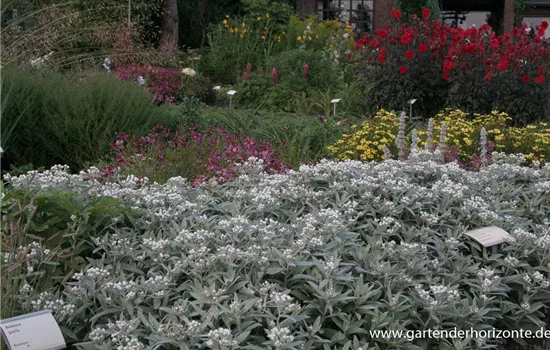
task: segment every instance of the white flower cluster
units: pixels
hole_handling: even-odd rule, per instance
[[[103,268],[95,267],[89,267],[85,272],[79,273],[75,273],[73,277],[74,279],[78,281],[83,279],[84,277],[88,277],[88,278],[97,280],[107,278],[110,276],[110,272],[107,270]]]
[[[211,348],[215,345],[220,346],[234,346],[238,343],[234,340],[230,329],[221,327],[215,330],[211,330],[208,334],[209,340],[206,341],[206,345]]]
[[[434,309],[451,303],[460,299],[460,295],[457,286],[452,286],[450,287],[442,285],[431,285],[429,288],[429,292],[425,290],[422,285],[416,285],[415,289],[422,301],[427,304],[429,308]]]
[[[31,306],[34,311],[40,311],[45,309],[50,310],[54,317],[59,321],[63,320],[71,315],[75,310],[75,305],[71,303],[67,303],[62,299],[57,298],[53,295],[47,292],[43,292],[30,302]]]
[[[485,294],[491,292],[494,288],[500,284],[501,279],[499,276],[495,275],[495,271],[491,269],[482,268],[477,272],[477,276],[481,282],[481,290],[483,294]]]
[[[286,327],[273,327],[267,331],[267,336],[271,341],[273,345],[277,348],[279,348],[284,345],[290,343],[294,341],[294,337],[291,333],[290,329]]]
[[[98,345],[103,346],[102,348],[109,348],[119,350],[141,350],[145,349],[144,344],[139,341],[137,337],[133,334],[136,328],[135,322],[120,320],[114,323],[110,320],[106,328],[100,326],[93,329],[88,336],[90,340]]]

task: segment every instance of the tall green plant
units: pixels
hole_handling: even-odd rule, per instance
[[[0,136],[0,159],[4,153],[7,149],[9,144],[9,140],[15,128],[21,119],[23,112],[18,115],[14,115],[12,120],[9,120],[8,114],[6,112],[7,107],[8,107],[11,89],[7,88],[4,83],[4,79],[0,79],[0,95],[2,98],[0,101],[0,123],[3,127]]]
[[[438,0],[398,0],[397,6],[403,13],[406,18],[409,18],[413,15],[421,16],[422,9],[426,8],[430,9],[432,18],[439,19],[441,15],[441,10]]]
[[[157,115],[159,111],[143,89],[134,84],[123,83],[110,76],[93,74],[83,79],[77,76],[8,67],[4,67],[2,74],[2,89],[7,92],[2,95],[2,147],[10,164],[21,165],[32,163],[36,166],[44,166],[49,167],[56,164],[69,164],[73,170],[80,170],[89,162],[97,161],[109,152],[109,144],[114,138],[116,132],[144,133],[161,117]]]

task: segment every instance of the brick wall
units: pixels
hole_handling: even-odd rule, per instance
[[[317,1],[315,0],[296,0],[296,12],[301,16],[305,17],[311,15],[316,14],[316,7]]]
[[[390,13],[391,9],[395,6],[395,0],[373,0],[373,29],[379,29],[384,27],[390,20]]]
[[[504,0],[504,8],[502,22],[502,31],[503,33],[507,33],[511,32],[514,27],[515,5],[515,0]]]

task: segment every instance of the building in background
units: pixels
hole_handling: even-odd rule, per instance
[[[390,20],[390,11],[395,5],[395,0],[296,0],[296,8],[298,13],[304,16],[311,15],[317,15],[325,19],[341,18],[351,22],[356,31],[368,32],[378,28],[383,28]],[[488,22],[497,33],[506,33],[511,31],[514,26],[515,6],[515,0],[440,0],[440,5],[444,21],[449,25],[465,27],[469,27],[473,25],[480,26]],[[525,13],[525,18],[530,19],[534,22],[541,22],[546,15],[550,16],[550,0],[531,0],[536,9]]]
[[[526,23],[530,27],[534,28],[535,26],[540,25],[542,21],[546,21],[550,23],[550,0],[528,0],[529,9],[525,10],[520,14],[522,18],[522,23]],[[545,35],[547,38],[550,37],[550,29],[547,29]]]

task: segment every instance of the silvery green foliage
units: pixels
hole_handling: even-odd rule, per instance
[[[384,160],[391,160],[392,158],[391,152],[387,146],[385,145],[383,145],[383,149],[382,147],[384,154]]]
[[[539,328],[550,304],[550,165],[535,169],[503,161],[471,174],[457,166],[414,157],[406,162],[391,160],[379,163],[321,161],[317,166],[304,165],[284,175],[265,175],[261,162],[253,159],[241,166],[241,175],[233,182],[221,185],[210,183],[188,190],[186,180],[177,178],[164,185],[150,184],[132,177],[113,185],[84,180],[84,175],[70,175],[63,166],[8,179],[14,187],[32,189],[55,187],[98,196],[114,196],[145,212],[135,229],[114,229],[95,239],[97,256],[73,280],[63,284],[62,292],[36,295],[30,287],[21,292],[21,303],[31,312],[38,301],[67,305],[59,319],[67,337],[86,341],[78,347],[85,349],[420,349],[432,348],[493,349],[500,340],[476,339],[465,341],[418,339],[411,343],[406,339],[371,339],[368,330],[443,329],[485,329],[493,326],[499,329]],[[463,235],[467,229],[496,225],[511,233],[511,239],[494,254],[484,251]]]
[[[446,123],[442,121],[440,132],[440,140],[438,145],[436,149],[435,148],[435,153],[437,157],[438,160],[442,162],[444,161],[444,156],[446,148]]]
[[[398,159],[401,160],[405,160],[406,156],[405,137],[406,120],[406,116],[404,112],[403,111],[400,115],[398,129],[398,133],[396,137],[396,144],[398,151]]]
[[[411,153],[419,152],[418,151],[418,134],[416,129],[413,129],[411,135]]]
[[[434,119],[432,118],[430,118],[428,122],[427,135],[427,139],[426,148],[429,150],[431,150],[433,146],[433,135],[434,123]]]
[[[487,165],[487,133],[485,127],[482,127],[480,135],[480,156],[483,167]]]

